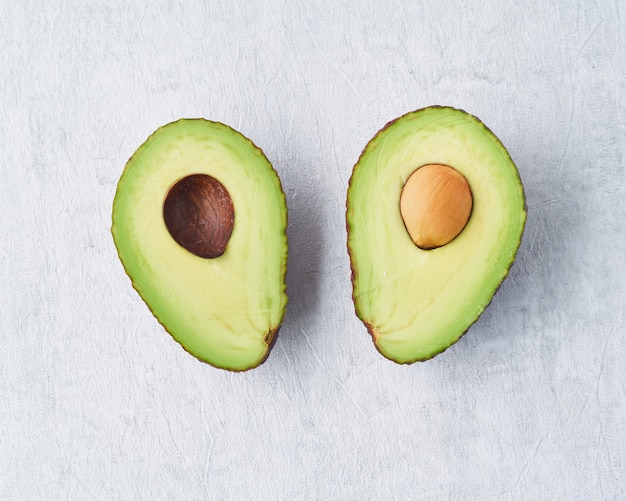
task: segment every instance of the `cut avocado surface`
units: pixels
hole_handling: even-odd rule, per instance
[[[217,367],[238,371],[256,367],[267,357],[272,341],[281,323],[286,305],[285,278],[287,255],[287,213],[285,197],[277,174],[261,150],[240,133],[223,124],[202,119],[182,119],[159,128],[139,148],[128,162],[119,181],[113,205],[112,232],[120,259],[134,287],[166,330],[192,355]]]
[[[479,317],[506,276],[520,244],[526,218],[524,191],[517,169],[503,145],[481,121],[461,110],[445,107],[431,107],[409,113],[388,124],[368,143],[354,168],[347,194],[348,250],[352,267],[353,298],[357,315],[367,327],[378,350],[386,357],[399,363],[410,363],[431,358],[455,343]],[[407,180],[422,170],[425,174],[414,182]],[[433,233],[441,239],[430,239]],[[420,245],[422,239],[429,245]]]

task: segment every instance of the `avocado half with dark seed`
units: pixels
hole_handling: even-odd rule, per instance
[[[387,124],[366,146],[352,173],[347,196],[348,250],[352,269],[353,297],[356,313],[366,326],[381,354],[397,363],[411,363],[430,359],[456,342],[480,316],[507,275],[520,245],[526,219],[524,190],[516,167],[507,151],[495,135],[477,118],[461,110],[445,107],[434,106],[409,113]]]
[[[220,368],[237,371],[254,368],[265,360],[283,318],[287,300],[285,282],[287,255],[286,225],[287,217],[286,200],[277,174],[261,150],[240,133],[223,124],[202,119],[182,119],[157,129],[139,148],[128,162],[118,184],[113,206],[112,233],[119,257],[134,287],[161,324],[184,349],[201,360]]]

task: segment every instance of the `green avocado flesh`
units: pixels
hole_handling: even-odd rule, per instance
[[[389,124],[370,141],[354,168],[348,189],[347,206],[348,247],[353,275],[353,297],[357,314],[367,327],[379,352],[397,363],[410,363],[431,358],[456,342],[479,317],[506,276],[520,244],[526,218],[524,191],[516,167],[500,141],[476,118],[460,110],[443,107],[430,107],[407,114]],[[431,250],[422,250],[414,244],[406,229],[400,211],[400,196],[406,180],[418,168],[428,164],[441,164],[453,167],[467,179],[473,196],[472,211],[467,224],[457,237],[445,245]]]
[[[286,304],[285,281],[287,254],[286,226],[287,214],[285,197],[277,174],[260,149],[238,132],[222,124],[201,119],[183,119],[161,127],[140,147],[128,162],[118,184],[113,206],[112,233],[120,259],[135,288],[161,324],[189,353],[216,367],[239,371],[256,367],[267,357],[272,340],[282,320]],[[180,180],[194,174],[205,174],[218,180],[228,191],[234,208],[234,225],[223,255],[212,259],[202,258],[185,249],[174,240],[164,222],[164,202],[171,188]]]

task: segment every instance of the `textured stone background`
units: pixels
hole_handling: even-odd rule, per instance
[[[0,499],[583,499],[626,498],[626,272],[626,10],[622,2],[478,2],[342,1],[172,1],[0,1]],[[430,103],[458,106],[480,117],[507,145],[526,186],[529,211],[526,233],[513,271],[484,316],[458,344],[429,363],[400,367],[380,357],[352,309],[344,218],[345,191],[352,167],[365,143],[390,119]],[[111,203],[125,161],[155,128],[176,118],[198,116],[229,123],[262,147],[281,175],[290,211],[289,307],[280,337],[268,361],[257,370],[237,375],[207,367],[185,353],[160,327],[130,285],[117,258],[109,231]]]

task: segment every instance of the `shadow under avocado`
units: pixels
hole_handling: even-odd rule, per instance
[[[316,199],[310,196],[311,191],[291,187],[291,183],[286,179],[284,186],[287,198],[288,214],[288,224],[287,233],[289,246],[286,278],[288,301],[285,317],[279,336],[284,340],[290,338],[289,344],[293,347],[296,343],[290,342],[293,338],[297,337],[301,327],[312,321],[316,313],[320,300],[321,265],[323,254],[323,247],[322,222],[319,217],[320,209],[316,205]]]

